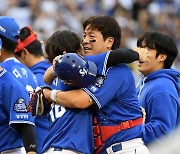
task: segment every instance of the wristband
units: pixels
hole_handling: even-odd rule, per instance
[[[51,74],[53,74],[54,76],[58,76],[57,75],[54,70],[52,66],[50,70]]]
[[[52,90],[51,93],[50,97],[52,101],[56,102],[56,96],[57,92],[62,91],[60,90]]]

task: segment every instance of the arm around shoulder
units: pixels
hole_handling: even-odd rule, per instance
[[[62,105],[72,108],[78,108],[83,109],[88,107],[92,105],[93,103],[90,97],[87,93],[80,89],[77,90],[65,91],[58,92],[56,98],[58,103],[59,101],[60,105]]]
[[[107,68],[114,66],[121,63],[131,63],[137,60],[139,60],[139,53],[133,50],[124,48],[117,48],[119,49],[112,50],[109,55],[107,63]]]

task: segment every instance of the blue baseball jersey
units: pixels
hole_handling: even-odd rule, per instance
[[[0,152],[10,149],[19,148],[23,146],[22,140],[19,133],[14,129],[17,123],[25,123],[29,124],[34,125],[34,119],[31,114],[32,113],[27,112],[27,105],[29,100],[29,96],[27,90],[26,91],[24,87],[18,80],[17,81],[13,75],[5,70],[4,70],[0,72],[0,121],[0,140],[1,138],[0,145]]]
[[[38,86],[48,85],[44,82],[44,80],[43,79],[45,71],[52,65],[48,60],[44,60],[42,61],[37,63],[30,68],[30,69],[36,77]]]
[[[17,79],[18,80],[25,86],[28,91],[29,91],[29,88],[34,89],[37,87],[37,80],[35,76],[29,68],[27,67],[14,57],[6,59],[3,63],[2,61],[1,65],[2,67],[14,75]]]
[[[134,78],[132,72],[128,66],[124,64],[121,64],[111,68],[106,68],[105,69],[105,65],[98,65],[98,70],[102,70],[104,71],[100,73],[104,75],[98,75],[95,84],[87,88],[83,88],[83,89],[92,99],[95,102],[94,105],[97,108],[96,113],[97,120],[99,124],[104,125],[116,125],[124,121],[132,120],[137,118],[142,117],[142,113],[139,102],[137,97]],[[144,125],[140,125],[132,128],[121,131],[111,136],[107,141],[104,147],[104,149],[115,143],[121,142],[140,137],[142,137],[144,127],[142,126]],[[104,60],[104,63],[107,63],[107,60]]]
[[[81,109],[70,109],[56,104],[52,104],[52,108],[49,114],[50,116],[50,129],[48,134],[44,142],[43,151],[44,152],[50,148],[50,147],[73,150],[88,154],[92,154],[94,149],[93,139],[92,130],[92,116],[91,109],[89,108],[83,110]],[[59,79],[59,83],[60,87],[57,87],[57,89],[64,90],[70,90],[70,87],[64,84]]]
[[[43,153],[41,152],[42,150],[42,145],[47,134],[48,134],[49,128],[48,115],[44,116],[36,116],[35,121],[36,127],[35,127],[37,138],[38,144],[37,142],[38,146],[37,145],[38,149],[37,153],[39,154]],[[52,65],[48,62],[50,61],[45,60],[43,61],[42,61],[38,63],[37,63],[30,68],[31,71],[33,72],[37,79],[38,86],[43,86],[47,84],[43,81],[43,78],[45,71]]]
[[[164,135],[173,131],[180,123],[180,73],[172,69],[162,69],[152,73],[145,77],[143,76],[141,79],[137,88],[138,96],[140,101],[140,105],[145,109],[146,113],[145,125],[145,129],[143,135],[143,137],[145,144],[149,144],[160,139],[159,138]]]

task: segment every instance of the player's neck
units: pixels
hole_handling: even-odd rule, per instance
[[[8,52],[2,50],[0,58],[0,62],[2,62],[9,58],[15,57],[16,56],[12,53]]]
[[[40,57],[32,57],[30,62],[29,60],[28,63],[29,61],[28,66],[29,68],[40,62],[45,60],[46,59],[42,56]]]

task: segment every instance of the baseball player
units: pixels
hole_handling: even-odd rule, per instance
[[[15,54],[14,53],[17,43],[19,36],[19,30],[20,30],[19,26],[16,21],[12,18],[7,16],[0,16],[0,36],[2,40],[2,48],[0,58],[1,66],[8,71],[14,75],[16,79],[20,81],[29,92],[32,92],[37,86],[37,82],[36,78],[29,68],[28,68],[15,58]]]
[[[44,73],[48,67],[52,66],[51,65],[47,59],[46,61],[43,55],[42,47],[41,43],[38,39],[36,34],[35,34],[30,26],[25,26],[27,27],[23,27],[20,31],[20,37],[18,40],[18,44],[15,50],[15,55],[17,59],[28,67],[35,75],[37,79],[38,86],[43,86],[47,84],[43,81],[43,77]],[[41,154],[42,146],[43,142],[45,138],[48,133],[49,128],[48,119],[48,115],[44,116],[36,116],[35,118],[35,122],[36,128],[35,126],[37,136],[38,146],[38,154]]]
[[[2,53],[0,57],[1,66],[11,73],[25,86],[27,90],[31,91],[31,90],[36,88],[37,86],[37,82],[36,78],[29,68],[28,68],[15,58],[15,54],[14,53],[17,43],[19,35],[19,30],[20,30],[19,26],[14,19],[11,18],[6,16],[1,16],[0,19],[0,27],[1,25],[0,33],[3,44],[2,47],[3,47],[1,51]]]
[[[49,113],[49,124],[50,128],[46,138],[44,140],[42,152],[47,154],[58,153],[70,154],[73,153],[81,153],[92,154],[94,149],[92,130],[92,121],[91,110],[92,109],[88,108],[84,110],[78,109],[74,109],[66,108],[60,105],[54,103],[51,105],[51,109]],[[52,63],[54,58],[58,55],[62,55],[64,51],[69,52],[77,52],[77,51],[81,52],[81,41],[77,34],[71,31],[66,30],[64,31],[58,31],[51,35],[47,41],[45,46],[46,52],[51,63]],[[57,77],[52,84],[57,88],[55,89],[64,90],[68,90],[73,88],[66,85],[60,80]]]
[[[80,89],[76,90],[64,91],[60,91],[45,89],[43,89],[43,93],[46,98],[50,101],[56,101],[56,104],[59,104],[68,108],[79,108],[83,109],[88,108],[93,105],[94,109],[94,135],[95,153],[127,153],[136,154],[134,153],[144,154],[149,153],[148,149],[147,149],[142,140],[142,135],[144,128],[142,121],[142,112],[137,98],[134,80],[131,70],[125,64],[121,64],[104,71],[107,73],[102,76],[97,77],[95,84],[87,88]],[[84,21],[83,25],[84,29],[84,37],[83,44],[86,54],[90,55],[104,52],[110,50],[118,48],[120,44],[121,33],[120,28],[117,22],[112,18],[108,16],[94,16],[96,17],[91,17]],[[90,42],[93,38],[96,42]]]
[[[36,137],[34,127],[34,119],[31,114],[27,112],[27,105],[29,100],[29,96],[27,91],[21,83],[15,79],[15,77],[0,66],[0,117],[1,115],[0,122],[0,139],[1,137],[0,146],[0,153],[3,154],[23,154],[23,151],[21,151],[21,147],[25,146],[26,153],[31,154],[36,154],[37,148]],[[0,55],[1,53],[1,47],[2,43],[0,38]]]

